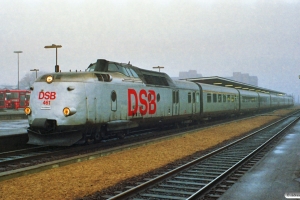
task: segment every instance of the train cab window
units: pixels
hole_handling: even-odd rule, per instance
[[[90,64],[90,66],[85,70],[89,72],[95,71],[96,65],[96,63],[92,64]]]
[[[217,101],[217,94],[213,94],[213,102],[216,103]]]
[[[118,72],[119,70],[117,66],[113,63],[110,63],[108,66],[108,71],[111,72]]]
[[[191,103],[191,93],[189,91],[188,96],[188,103]]]
[[[123,66],[115,64],[116,63],[109,63],[108,68],[108,72],[119,72],[127,76],[130,76],[128,72]]]
[[[207,103],[211,103],[211,93],[207,93]]]
[[[220,94],[218,94],[218,102],[222,102],[222,95]]]
[[[128,69],[131,73],[133,77],[138,78],[139,77],[133,69],[128,68]]]

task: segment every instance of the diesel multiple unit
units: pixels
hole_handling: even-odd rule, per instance
[[[38,78],[31,88],[30,105],[24,109],[28,117],[29,125],[28,132],[30,144],[67,146],[93,138],[96,142],[109,137],[122,137],[129,131],[134,128],[148,126],[155,126],[178,123],[189,123],[206,118],[223,115],[231,115],[285,107],[293,105],[293,98],[279,93],[265,93],[201,83],[187,80],[172,80],[167,74],[143,69],[127,64],[108,61],[100,58],[96,63],[92,63],[85,72],[62,72],[46,74]]]

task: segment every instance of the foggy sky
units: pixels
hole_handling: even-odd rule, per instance
[[[62,71],[76,70],[84,70],[90,64],[100,58],[118,62],[130,62],[135,66],[151,70],[153,66],[165,66],[163,71],[174,77],[178,76],[180,71],[196,70],[204,76],[216,76],[229,77],[234,72],[248,73],[252,76],[257,76],[261,87],[293,94],[298,102],[300,80],[298,79],[300,63],[300,1],[284,0],[246,0],[242,1],[234,0],[225,2],[221,0],[207,1],[158,0],[154,1],[125,0],[121,1],[79,0],[0,0],[0,66],[2,70],[0,74],[0,84],[6,84],[17,85],[17,55],[13,51],[21,50],[20,59],[20,79],[32,69],[36,68],[42,71],[54,72],[55,60],[55,49],[45,49],[44,45],[59,44],[63,46],[58,51],[58,63]]]

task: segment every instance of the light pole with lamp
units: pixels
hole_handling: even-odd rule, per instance
[[[37,78],[37,71],[39,71],[39,69],[32,69],[29,71],[35,71],[36,73],[36,80]]]
[[[43,47],[46,48],[55,48],[56,50],[56,59],[55,72],[59,72],[59,65],[57,65],[57,48],[61,48],[63,46],[59,45],[51,44],[53,45]]]
[[[153,67],[153,69],[159,69],[159,71],[160,73],[160,69],[165,68],[162,66],[156,66],[158,67]]]
[[[19,54],[24,52],[20,51],[15,51],[13,52],[18,54],[18,91],[19,89]]]

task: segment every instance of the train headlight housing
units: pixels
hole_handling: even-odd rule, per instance
[[[76,109],[74,108],[65,107],[63,110],[63,113],[66,117],[72,115],[76,113]]]
[[[53,76],[50,75],[46,77],[46,82],[50,84],[51,83],[53,82]]]
[[[26,115],[30,115],[31,113],[31,108],[30,107],[26,107],[25,106],[24,111]]]

